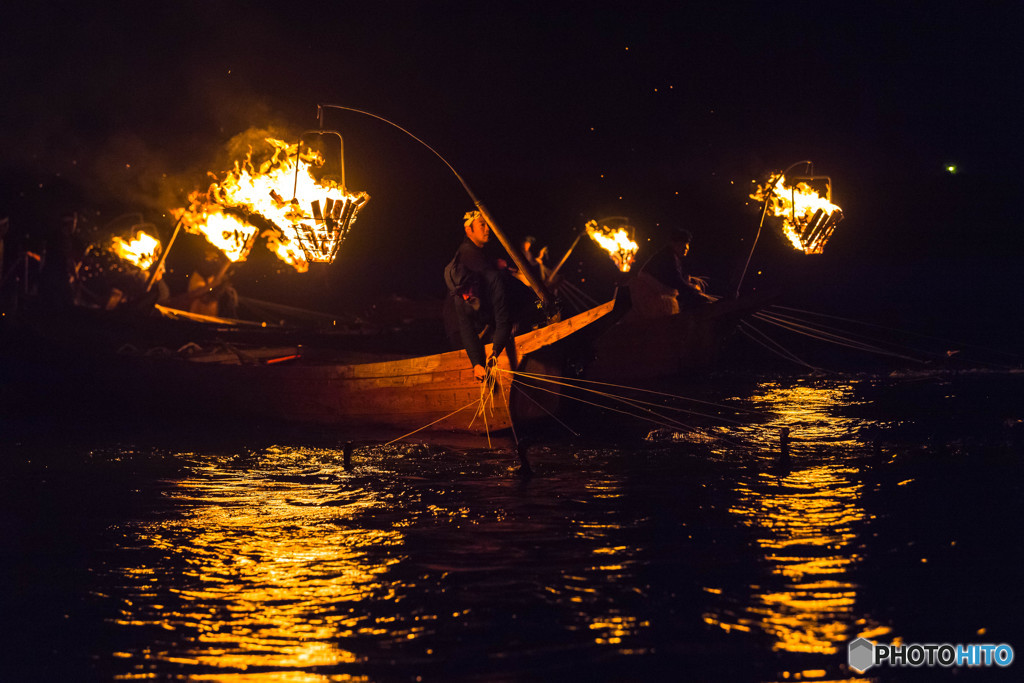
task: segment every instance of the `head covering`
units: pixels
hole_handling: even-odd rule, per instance
[[[677,227],[672,227],[670,231],[670,237],[671,241],[689,243],[692,241],[692,235],[690,231],[686,229]]]
[[[476,218],[482,215],[480,211],[468,211],[464,216],[464,227],[468,228],[472,225]]]

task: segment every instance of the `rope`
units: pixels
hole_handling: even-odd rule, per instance
[[[560,291],[564,288],[565,291],[574,295],[585,304],[589,304],[589,307],[596,306],[598,302],[582,290],[571,283],[567,282],[562,282],[559,286]]]
[[[492,447],[486,413],[487,413],[487,402],[488,396],[490,396],[492,413],[493,411],[493,390],[495,379],[494,374],[489,368],[481,385],[481,393],[478,401],[473,401],[479,406],[468,426],[472,427],[478,416],[482,419],[488,443],[488,448]]]
[[[407,437],[424,430],[435,424],[455,415],[456,414],[471,407],[477,403],[477,399],[468,404],[426,425],[385,443],[384,446],[390,445]]]
[[[643,420],[665,427],[674,427],[694,431],[695,429],[685,424],[670,420],[669,418],[662,418],[668,422],[660,422],[635,413],[633,413],[605,405],[585,400],[579,397],[569,396],[537,385],[527,384],[531,388],[558,396],[562,396],[589,405]]]
[[[580,291],[573,288],[567,283],[564,283],[559,286],[559,294],[565,298],[573,308],[575,311],[582,311],[588,309],[585,302],[580,295],[582,294]]]
[[[754,313],[755,318],[790,331],[823,341],[829,342],[852,349],[898,358],[919,363],[925,363],[921,359],[894,352],[887,351],[881,348],[861,343],[817,330],[807,325],[783,322],[778,319],[763,313]]]
[[[488,448],[492,447],[490,433],[486,415],[488,406],[488,397],[490,401],[490,409],[493,413],[493,391],[496,383],[500,391],[505,395],[498,378],[494,369],[489,370],[481,387],[480,397],[446,415],[408,433],[387,442],[382,445],[387,446],[426,429],[455,415],[473,406],[479,406],[468,426],[472,426],[478,416],[482,418],[488,442]],[[518,444],[513,425],[513,435]],[[512,421],[510,411],[509,413],[510,426]],[[505,402],[508,411],[507,396]]]
[[[578,288],[574,285],[570,284],[570,287],[580,295],[588,305],[589,307],[593,307],[599,304],[598,300],[591,296],[581,289]]]
[[[765,334],[745,321],[740,321],[739,331],[753,341],[769,351],[785,359],[805,367],[813,371],[821,371],[820,369],[809,364],[797,357]],[[764,338],[768,343],[762,341],[757,339],[749,332],[747,328],[751,330]]]
[[[493,373],[496,375],[495,380],[499,390],[504,398],[505,407],[513,437],[514,442],[518,449],[519,441],[515,428],[510,408],[510,392],[506,393],[501,382],[500,376],[497,376],[498,373]]]
[[[575,431],[553,413],[535,400],[524,391],[517,384],[512,384],[511,387],[516,389],[520,394],[550,416],[569,432],[578,437],[579,433]]]
[[[494,387],[504,396],[514,440],[518,445],[518,439],[511,416],[509,401],[511,388],[516,387],[523,396],[550,416],[575,436],[579,434],[524,391],[523,386],[644,421],[661,427],[672,428],[692,433],[699,433],[698,429],[650,409],[645,406],[654,406],[742,426],[741,422],[722,417],[671,406],[663,406],[647,401],[633,399],[567,382],[561,377],[508,370],[495,366],[490,369],[481,388],[480,397],[442,417],[385,443],[387,446],[411,436],[474,406],[478,408],[470,422],[470,428],[479,416],[483,420],[489,448],[493,447],[487,421],[487,410],[493,411]],[[592,393],[604,398],[620,402],[634,409],[635,413],[549,389],[530,382],[524,382],[523,379],[539,381]],[[578,379],[574,381],[619,388],[695,402],[718,407],[733,409],[733,407],[656,391],[590,380]],[[510,392],[506,393],[500,378],[502,372],[519,378],[519,384],[510,384]],[[717,438],[738,447],[749,448],[747,445],[721,437]],[[741,409],[747,412],[763,415],[760,411]]]
[[[575,382],[622,389],[696,403],[718,408],[743,411],[761,416],[767,416],[763,412],[751,409],[741,408],[699,399],[691,398],[670,393],[636,387],[580,378],[574,378],[570,381]],[[566,381],[570,379],[559,376],[514,371],[515,373],[523,376],[556,381]],[[581,389],[585,387],[575,387]]]
[[[742,423],[730,420],[729,419],[685,409],[669,406],[665,406],[651,402],[628,398],[607,392],[602,392],[555,379],[545,378],[541,376],[532,376],[522,372],[523,376],[549,382],[556,385],[580,390],[595,394],[602,397],[611,398],[622,402],[639,409],[645,409],[644,406],[653,406],[690,414],[711,419],[719,419],[725,422],[730,422],[737,425]],[[666,419],[670,419],[660,415],[658,416]],[[625,388],[632,389],[630,386]]]
[[[274,312],[294,316],[326,321],[336,321],[340,319],[349,319],[353,317],[349,315],[332,314],[309,310],[288,305],[282,304],[240,296],[238,301],[240,306],[246,307],[260,313]]]
[[[609,393],[586,388],[554,380],[549,376],[511,371],[504,371],[518,376],[521,385],[581,402],[581,403],[643,420],[659,426],[679,429],[693,433],[700,431],[696,428],[644,407],[646,405],[658,405],[648,402],[635,400]],[[592,402],[579,397],[553,391],[531,383],[523,382],[524,377],[528,379],[535,379],[548,382],[555,385],[578,389],[596,394],[602,397],[618,401],[638,410],[645,411],[646,415],[639,413],[622,410],[608,405]],[[741,425],[742,423],[715,416],[698,413],[668,406],[658,406],[670,409]],[[744,447],[748,446],[726,439],[722,439],[735,446]],[[653,415],[658,419],[653,419],[647,415]],[[636,389],[631,387],[624,387],[630,389]]]
[[[775,319],[789,321],[795,324],[809,327],[812,325],[808,321],[797,318],[793,316],[776,313],[769,314],[761,311],[760,314],[775,320]],[[831,331],[846,335],[846,338],[852,340],[851,333],[849,331],[834,327],[819,324],[816,329],[819,331]],[[866,336],[862,338],[872,342],[884,343],[888,341]],[[926,355],[935,355],[934,353],[924,350],[911,348],[910,350]]]
[[[754,317],[787,330],[813,338],[864,351],[886,355],[890,355],[917,362],[925,362],[918,358],[908,356],[857,340],[850,336],[846,336],[830,333],[827,327],[820,326],[816,327],[806,322],[789,317],[761,312],[754,314]]]
[[[969,348],[990,353],[1008,358],[1019,363],[1021,360],[1021,356],[1008,352],[970,344],[935,336],[922,334],[906,330],[902,330],[886,326],[833,315],[776,305],[770,308],[783,310],[847,322],[852,324],[894,332],[920,338],[954,345],[965,348]],[[927,350],[921,352],[928,354]],[[943,354],[934,354],[940,356]]]

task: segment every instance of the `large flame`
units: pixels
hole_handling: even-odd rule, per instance
[[[756,192],[750,195],[751,199],[767,202],[768,213],[781,219],[783,233],[795,248],[807,254],[820,254],[843,215],[841,209],[830,201],[829,197],[823,196],[806,182],[789,181],[782,173],[772,175],[764,186],[759,186]]]
[[[258,229],[237,215],[225,213],[222,206],[215,204],[198,205],[194,202],[189,210],[180,209],[176,217],[180,217],[186,231],[204,236],[209,242],[224,254],[227,259],[233,262],[244,261],[248,256],[253,246]],[[299,270],[305,270],[308,265]]]
[[[590,220],[585,226],[588,235],[603,249],[607,251],[618,269],[622,272],[628,272],[634,262],[639,246],[632,238],[629,231],[625,227],[611,228],[605,225],[599,225],[596,220]]]
[[[207,190],[193,192],[189,197],[190,207],[173,212],[188,232],[203,235],[232,261],[244,261],[251,251],[261,223],[269,227],[261,234],[267,238],[267,245],[277,256],[300,272],[308,270],[309,262],[333,262],[343,240],[355,221],[357,212],[370,197],[364,192],[353,195],[330,179],[313,177],[312,168],[324,164],[320,153],[272,138],[265,138],[273,150],[271,157],[256,166],[252,151],[220,180],[216,180]]]
[[[118,257],[143,271],[147,271],[156,261],[159,257],[161,252],[161,245],[159,240],[140,229],[131,239],[127,241],[118,236],[114,236],[111,240],[111,249]]]

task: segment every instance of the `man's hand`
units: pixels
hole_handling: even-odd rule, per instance
[[[478,364],[473,366],[474,378],[479,382],[483,382],[486,377],[487,371],[484,366]]]

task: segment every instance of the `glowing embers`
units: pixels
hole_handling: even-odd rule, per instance
[[[344,239],[369,197],[364,191],[353,195],[328,177],[316,178],[312,170],[324,164],[319,152],[271,138],[265,138],[271,150],[266,160],[256,162],[252,148],[244,160],[235,162],[234,169],[202,191],[193,192],[189,197],[190,207],[173,212],[188,232],[202,235],[233,261],[245,261],[253,247],[258,233],[266,239],[267,247],[279,258],[301,272],[307,271],[310,262],[333,262]]]
[[[139,228],[127,241],[119,236],[111,237],[110,250],[121,259],[133,265],[142,271],[146,271],[154,264],[161,254],[161,245],[159,240]]]
[[[628,219],[615,217],[599,220],[590,220],[585,226],[588,235],[603,249],[607,251],[618,269],[622,272],[628,272],[634,262],[639,246],[633,239],[634,229],[628,223]]]
[[[167,249],[155,236],[159,234],[154,224],[142,222],[139,214],[125,214],[101,227],[88,225],[81,228],[71,227],[88,244],[80,256],[74,258],[73,268],[69,272],[70,295],[75,303],[88,308],[103,307],[111,310],[126,301],[139,301],[149,291],[148,280],[156,277],[156,266]]]
[[[314,226],[304,223],[297,225],[297,235],[299,243],[308,260],[313,261],[332,262],[341,244],[351,227],[357,213],[370,197],[363,191],[358,195],[346,195],[339,199],[327,195],[322,210],[319,199],[312,201],[311,206],[314,219]]]
[[[807,254],[820,254],[843,216],[841,208],[831,202],[831,180],[825,176],[797,177],[787,178],[783,173],[772,174],[765,186],[759,186],[756,192],[750,195],[751,199],[766,202],[767,213],[780,219],[783,233],[795,248]]]
[[[192,207],[188,210],[180,209],[175,212],[175,217],[181,217],[181,212],[186,212],[181,223],[187,232],[204,236],[209,242],[224,254],[227,259],[233,262],[246,261],[254,244],[259,229],[247,223],[245,218],[231,213],[225,213],[224,208],[216,204],[197,205],[193,199]],[[296,268],[302,272],[307,268]]]

